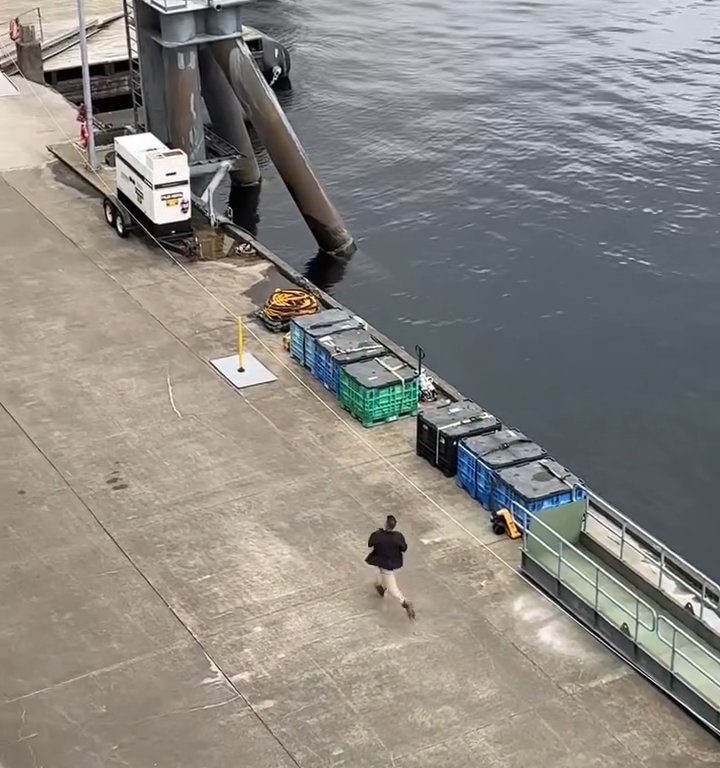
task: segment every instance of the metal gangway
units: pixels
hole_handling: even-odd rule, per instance
[[[588,500],[534,513],[519,507],[511,511],[517,519],[527,519],[522,541],[522,571],[623,658],[720,736],[720,620],[717,585],[601,499],[591,494]]]

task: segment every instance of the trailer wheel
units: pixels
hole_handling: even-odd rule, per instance
[[[122,211],[118,209],[115,219],[115,230],[117,234],[120,238],[126,238],[128,235],[128,227],[124,216]]]
[[[105,197],[103,201],[103,206],[104,214],[106,222],[110,227],[115,228],[116,224],[117,213],[116,208],[112,201],[109,198]]]

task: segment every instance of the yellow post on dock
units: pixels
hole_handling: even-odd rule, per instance
[[[238,372],[243,372],[244,370],[243,362],[244,344],[244,339],[242,318],[238,315],[237,320],[237,334],[238,356]]]

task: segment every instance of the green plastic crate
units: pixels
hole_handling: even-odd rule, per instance
[[[419,379],[417,371],[404,363],[396,357],[388,354],[374,359],[349,364],[340,369],[339,399],[342,406],[367,427],[380,423],[394,420],[405,415],[413,415],[417,413],[419,396]]]

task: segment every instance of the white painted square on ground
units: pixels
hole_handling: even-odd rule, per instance
[[[243,372],[238,371],[238,354],[211,360],[211,364],[228,380],[236,387],[241,388],[272,382],[278,379],[250,353],[243,353]]]
[[[6,76],[0,72],[0,96],[8,96],[15,95],[18,93],[17,89],[10,79]]]

